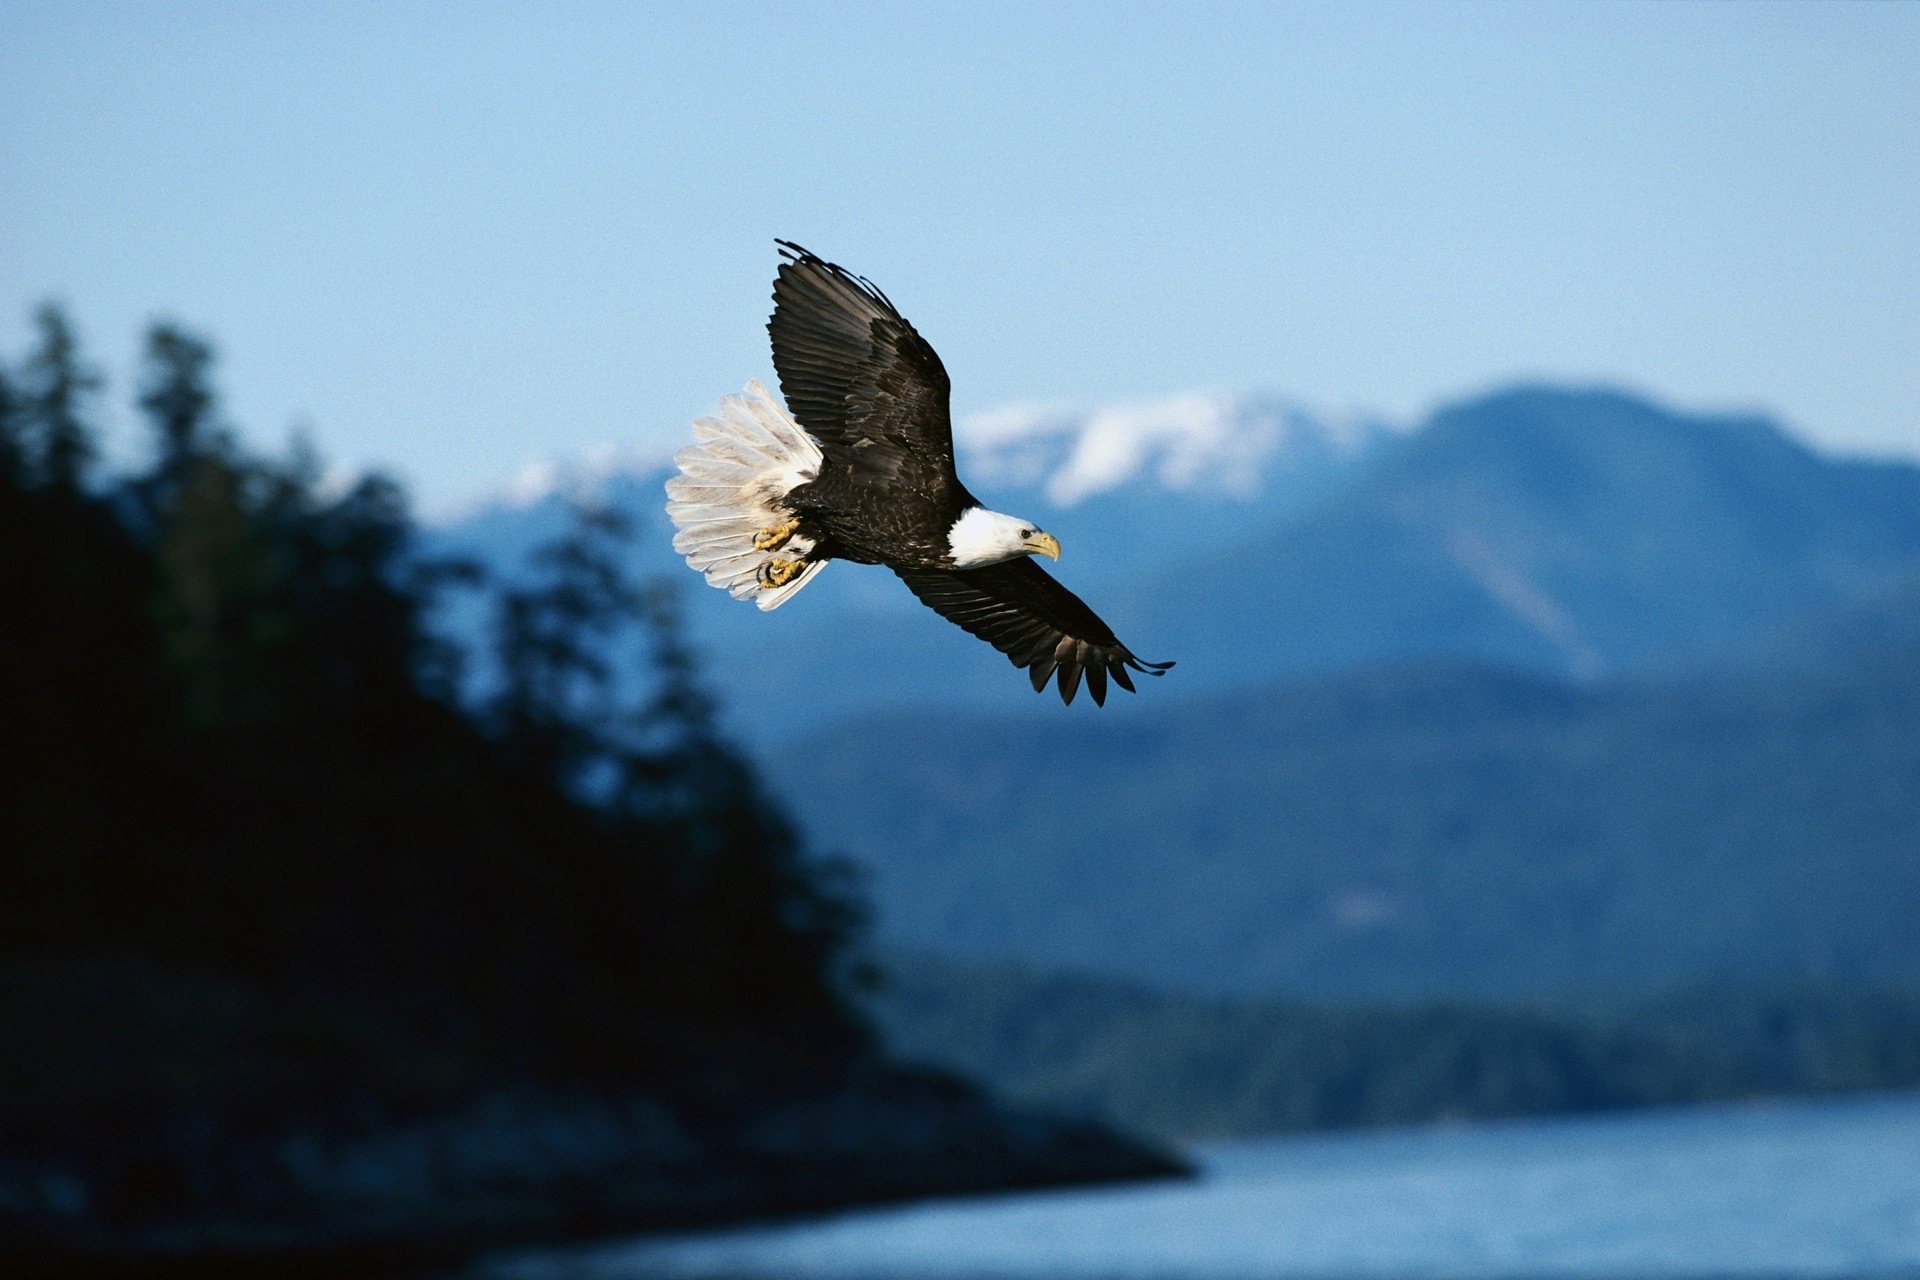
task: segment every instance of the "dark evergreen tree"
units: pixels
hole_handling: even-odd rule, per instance
[[[198,460],[230,453],[213,417],[216,401],[210,379],[213,357],[211,345],[167,321],[149,330],[138,404],[154,429],[154,464],[142,487],[151,505],[166,506]]]
[[[9,500],[26,486],[25,453],[20,435],[20,420],[21,396],[7,370],[0,365],[0,494]]]
[[[22,380],[28,410],[25,421],[31,481],[35,486],[70,492],[79,488],[94,457],[93,435],[88,422],[89,403],[102,384],[101,376],[80,357],[78,340],[63,310],[49,302],[34,314],[40,343],[25,365]]]
[[[617,700],[618,646],[641,621],[641,596],[625,575],[620,562],[630,530],[617,512],[579,509],[570,533],[533,553],[533,581],[501,594],[496,621],[496,658],[502,683],[489,712],[498,740],[514,762],[582,795],[605,792],[611,767],[625,754],[622,731],[627,713]]]
[[[90,415],[100,379],[83,357],[72,327],[58,308],[48,305],[34,316],[38,342],[9,384],[4,451],[12,456],[0,483],[0,758],[0,851],[9,852],[0,886],[0,940],[31,946],[94,943],[120,923],[111,866],[116,852],[147,817],[145,788],[121,789],[147,765],[154,772],[165,768],[154,739],[158,702],[148,620],[144,611],[147,563],[105,499],[85,487],[95,440]]]
[[[770,804],[748,761],[717,734],[713,707],[681,628],[675,590],[666,584],[635,584],[625,572],[632,530],[615,512],[581,508],[570,532],[534,553],[532,580],[502,595],[496,629],[501,686],[489,718],[512,766],[545,778],[595,811],[613,871],[636,890],[605,923],[610,947],[624,937],[631,989],[653,1005],[709,1025],[739,1027],[780,1023],[795,1037],[818,1031],[828,1046],[859,1043],[865,1033],[846,1011],[860,974],[852,945],[865,919],[845,864],[807,860],[792,829]],[[622,700],[623,666],[646,662],[650,692],[636,701]]]
[[[625,576],[628,532],[608,515],[588,513],[500,600],[500,691],[478,723],[448,699],[458,661],[423,623],[433,590],[475,579],[467,567],[420,563],[403,493],[377,475],[325,496],[310,449],[275,462],[248,454],[218,422],[211,345],[171,324],[150,334],[138,402],[154,436],[152,468],[132,481],[88,491],[90,373],[63,317],[49,309],[24,372],[0,380],[0,728],[24,760],[0,775],[0,959],[58,954],[142,956],[164,975],[217,974],[272,1002],[265,1048],[311,1088],[392,1090],[433,1062],[437,1081],[553,1077],[682,1088],[719,1055],[765,1070],[842,1063],[868,1049],[844,983],[859,918],[844,882],[805,853],[742,759],[720,739],[668,597]],[[232,1090],[229,1043],[190,1038],[171,1047]],[[623,702],[615,670],[652,661],[652,692]],[[159,978],[161,1001],[185,976]]]

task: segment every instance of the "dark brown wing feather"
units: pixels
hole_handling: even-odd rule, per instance
[[[850,465],[864,475],[935,497],[959,486],[953,468],[948,375],[934,351],[873,284],[788,242],[779,242],[784,255],[774,286],[774,311],[768,325],[774,363],[789,411],[821,443],[831,464]]]
[[[916,596],[929,607],[1006,654],[1015,666],[1028,668],[1035,691],[1041,691],[1054,673],[1063,702],[1071,704],[1083,672],[1095,704],[1104,704],[1109,674],[1123,689],[1134,690],[1127,670],[1158,676],[1174,663],[1148,663],[1136,658],[1090,608],[1028,557],[973,570],[894,569]]]

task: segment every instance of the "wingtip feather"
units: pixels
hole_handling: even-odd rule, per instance
[[[1082,668],[1076,660],[1071,658],[1059,668],[1058,688],[1064,705],[1071,705],[1080,683]]]

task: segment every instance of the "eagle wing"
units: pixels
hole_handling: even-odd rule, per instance
[[[929,493],[960,489],[953,465],[948,376],[936,353],[877,287],[791,243],[780,241],[783,260],[774,285],[775,308],[768,325],[774,363],[789,411],[821,444],[830,461],[869,478]]]
[[[1138,659],[1088,606],[1026,556],[986,567],[968,570],[894,569],[924,604],[1007,655],[1015,666],[1028,668],[1034,689],[1041,692],[1055,671],[1062,702],[1070,705],[1084,671],[1089,692],[1096,704],[1104,705],[1108,676],[1128,691],[1135,689],[1127,670],[1158,676],[1174,663],[1148,663]]]

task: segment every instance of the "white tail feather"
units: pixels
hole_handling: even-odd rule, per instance
[[[793,488],[817,476],[822,457],[820,449],[757,380],[751,380],[742,394],[724,397],[717,415],[694,422],[694,445],[680,451],[675,460],[681,472],[667,481],[667,512],[677,529],[672,546],[711,584],[743,600],[752,599],[762,611],[774,609],[809,582],[826,561],[811,561],[796,578],[775,589],[760,586],[759,570],[769,559],[806,559],[814,548],[813,540],[798,534],[777,550],[760,551],[752,543],[761,531],[786,523],[794,513],[781,501]]]

